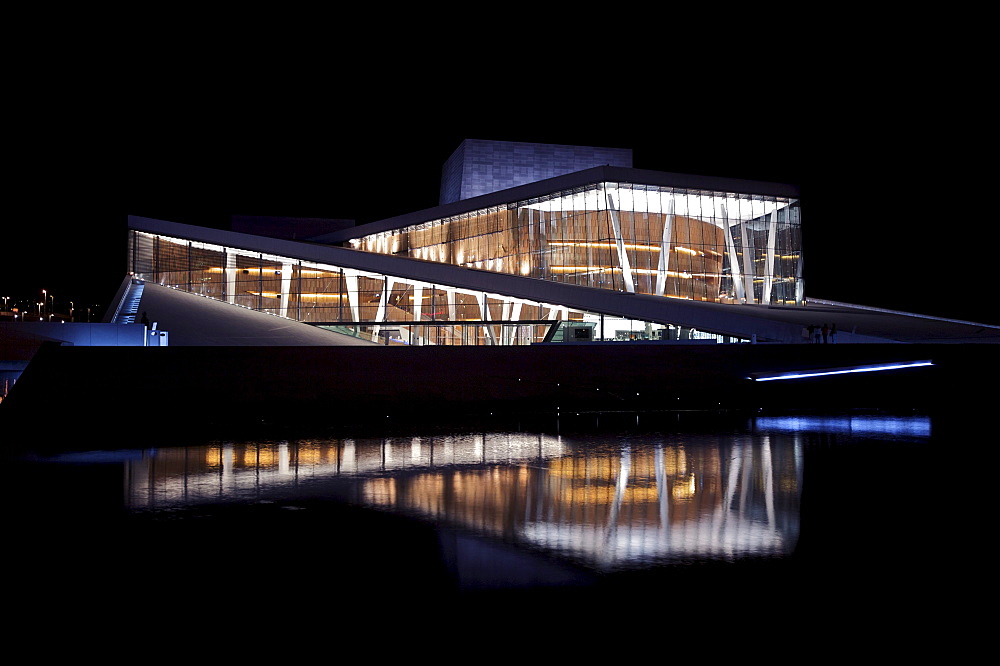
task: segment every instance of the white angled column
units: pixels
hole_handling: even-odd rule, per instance
[[[373,329],[373,337],[377,338],[380,330],[380,324],[385,321],[387,309],[387,302],[393,288],[393,279],[387,276],[383,276],[383,288],[381,296],[380,296],[375,318],[376,324]]]
[[[486,323],[489,319],[488,299],[485,294],[480,292],[475,295],[478,302],[482,321]],[[489,340],[492,345],[498,345],[495,333],[492,326],[488,324],[483,324]]]
[[[519,301],[504,301],[504,321],[513,323],[520,319],[520,315],[522,303]],[[505,325],[503,328],[503,344],[508,345],[516,344],[517,336],[517,326]]]
[[[357,273],[350,273],[345,271],[344,277],[347,285],[348,299],[351,310],[352,319],[355,323],[360,321],[359,311],[358,278]]]
[[[624,243],[618,211],[613,199],[611,193],[606,190],[605,191],[609,215],[611,219],[613,231],[615,238],[618,259],[622,272],[624,285],[627,293],[635,293],[635,287],[630,263]]]
[[[289,263],[282,263],[280,299],[279,310],[279,315],[283,317],[287,317],[290,294],[292,271],[293,266]]]
[[[744,220],[740,220],[742,246],[743,272],[744,285],[747,303],[752,303],[756,302],[753,285],[755,273],[754,266],[754,255],[755,253],[752,232],[748,228]]]
[[[744,290],[744,286],[739,258],[732,235],[731,226],[729,222],[726,208],[723,204],[722,209],[722,219],[727,251],[729,256],[730,272],[731,278],[733,282],[736,298],[741,302],[745,302],[746,296]]]
[[[660,253],[657,270],[656,295],[663,296],[665,291],[665,282],[669,265],[669,256],[671,247],[672,233],[672,228],[674,220],[674,201],[672,197],[668,203],[663,232],[660,247]]]
[[[227,303],[231,304],[235,304],[236,288],[236,253],[232,250],[226,247],[225,254],[225,265],[224,269],[225,291],[225,298]]]
[[[770,214],[766,251],[764,275],[764,286],[761,301],[764,304],[770,304],[774,273],[774,264],[777,235],[777,211],[775,210]]]
[[[446,294],[447,301],[448,315],[449,320],[453,322],[457,321],[457,301],[456,290],[453,288],[442,287]]]
[[[413,321],[420,322],[422,318],[422,302],[423,296],[422,292],[423,290],[421,285],[413,285]]]

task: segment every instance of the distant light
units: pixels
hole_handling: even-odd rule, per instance
[[[753,380],[759,382],[766,381],[805,378],[831,375],[882,371],[916,367],[933,366],[932,361],[914,361],[883,364],[854,366],[841,368],[834,368],[812,371],[802,371],[779,373],[753,373],[748,377]]]

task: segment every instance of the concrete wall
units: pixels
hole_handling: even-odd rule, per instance
[[[85,347],[146,347],[146,326],[139,324],[123,325],[99,323],[69,323],[47,322],[8,323],[0,323],[0,400],[4,399],[41,346],[46,343]],[[160,343],[158,337],[149,343],[157,347]]]
[[[244,423],[386,423],[386,419],[431,420],[505,413],[555,413],[577,411],[665,411],[699,409],[782,410],[799,409],[929,409],[949,405],[971,410],[993,398],[988,393],[969,390],[985,367],[996,369],[1000,347],[993,345],[702,345],[625,343],[507,347],[170,347],[164,348],[51,346],[40,350],[0,408],[0,423],[8,422],[5,415],[29,420],[54,409],[64,414],[107,413],[134,385],[143,385],[142,419],[152,429],[197,429],[207,423]],[[878,373],[847,374],[788,381],[755,382],[748,379],[752,373],[815,369],[931,359],[933,366]]]
[[[145,346],[145,326],[139,324],[121,325],[115,324],[91,323],[26,322],[28,323],[0,323],[0,360],[6,360],[10,358],[5,352],[10,349],[28,343],[40,344],[45,341],[54,341],[81,346]]]

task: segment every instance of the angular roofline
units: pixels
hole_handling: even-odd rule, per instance
[[[488,207],[545,196],[558,191],[604,182],[621,182],[644,185],[755,194],[796,198],[800,196],[799,188],[794,185],[771,182],[663,172],[622,167],[600,166],[542,180],[491,193],[393,217],[318,236],[311,240],[328,243],[339,243],[360,237],[461,214]]]
[[[756,333],[759,340],[781,340],[800,343],[802,326],[834,317],[842,327],[845,342],[997,342],[996,327],[973,323],[949,322],[915,316],[909,313],[872,313],[847,304],[836,307],[797,307],[723,304],[628,293],[487,271],[406,257],[377,254],[336,246],[258,236],[128,215],[128,229],[295,258],[308,262],[325,263],[432,284],[445,285],[465,290],[502,294],[509,297],[564,306],[568,308],[640,320],[677,324],[747,338]],[[851,320],[859,320],[861,329],[871,329],[867,334],[849,332]]]
[[[517,299],[562,305],[571,309],[664,323],[676,323],[725,334],[746,337],[754,330],[763,338],[780,339],[799,335],[800,325],[774,321],[763,321],[733,305],[724,305],[621,292],[495,272],[411,258],[372,253],[336,246],[271,238],[134,216],[128,216],[128,229],[294,258],[309,262],[329,264],[374,273],[379,273],[430,284],[444,285],[470,291],[501,294]]]

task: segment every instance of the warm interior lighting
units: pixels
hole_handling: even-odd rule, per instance
[[[617,244],[613,242],[595,242],[573,241],[549,241],[549,246],[571,247],[610,248],[616,248]],[[648,251],[660,251],[661,247],[654,245],[648,245],[623,243],[623,247],[630,249]]]
[[[348,296],[344,294],[328,293],[299,293],[300,298],[305,299],[342,299]]]
[[[588,266],[550,266],[549,271],[559,273],[579,272],[596,273],[608,273],[620,271],[618,268],[601,266],[594,267]],[[665,274],[670,277],[675,277],[685,279],[718,277],[718,274],[666,271]],[[631,268],[632,274],[657,275],[660,271],[655,269]]]
[[[690,279],[694,277],[707,277],[714,276],[714,274],[694,274],[687,272],[664,271],[668,277],[674,277],[686,279]],[[656,275],[661,271],[654,269],[632,268],[633,274]]]
[[[595,267],[589,266],[550,266],[549,270],[553,272],[572,272],[585,271],[597,273],[599,272],[610,273],[619,270],[615,268],[599,266]]]
[[[677,501],[686,501],[694,498],[697,494],[697,487],[695,475],[692,473],[688,473],[686,479],[678,479],[671,485],[670,489],[672,498]]]
[[[335,271],[328,271],[316,269],[299,269],[298,274],[303,277],[329,277],[334,278],[339,277],[339,273]],[[280,277],[280,269],[274,266],[267,267],[258,266],[254,267],[249,267],[231,268],[231,270],[235,270],[257,272],[264,270],[269,272],[274,271],[275,276]],[[224,273],[225,269],[221,267],[210,267],[201,270],[208,273]]]

